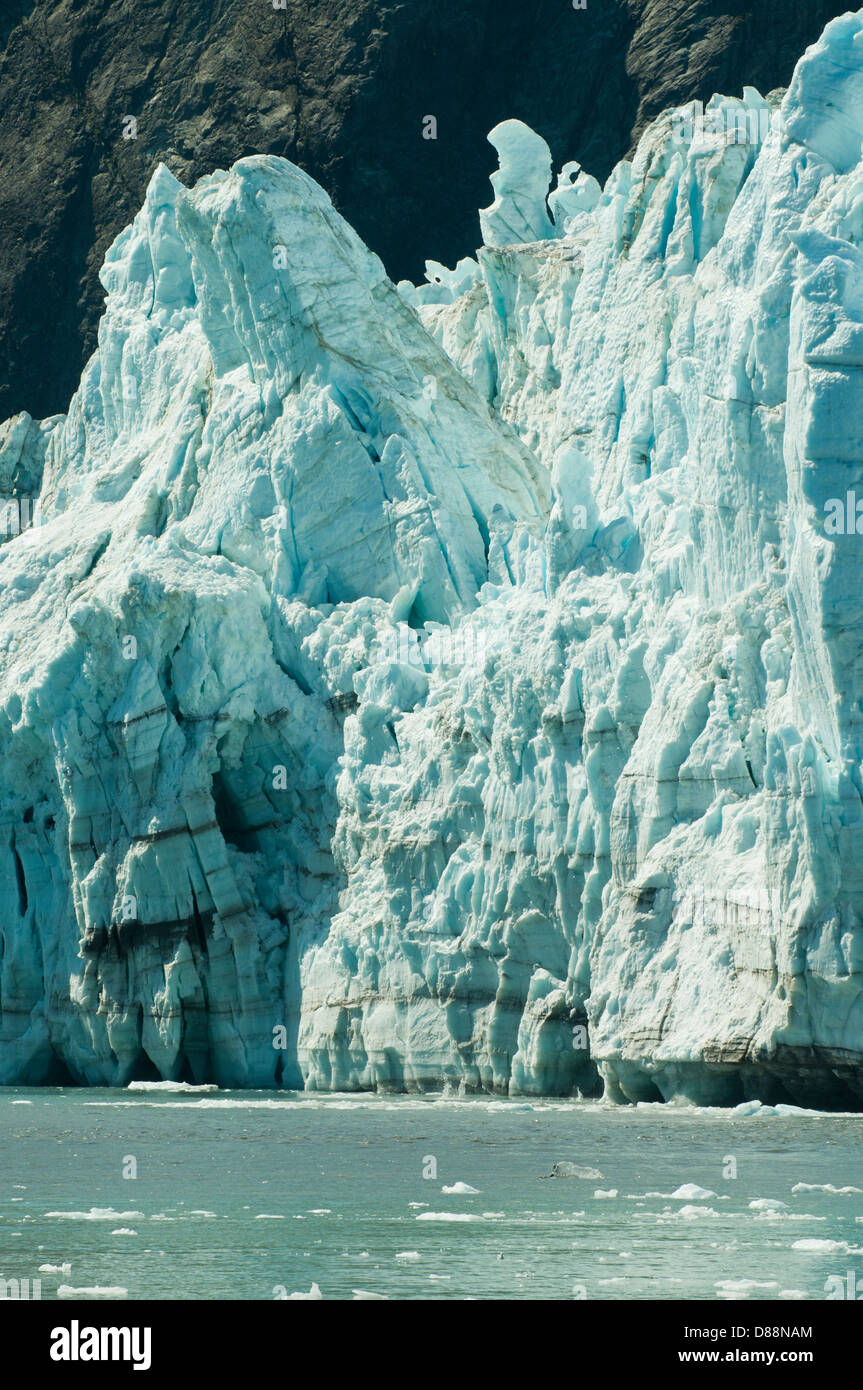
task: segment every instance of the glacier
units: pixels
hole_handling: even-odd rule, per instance
[[[616,1102],[776,1103],[857,1110],[863,1103],[863,559],[863,10],[834,20],[801,59],[789,89],[664,112],[602,187],[573,160],[553,178],[546,142],[515,120],[490,133],[499,163],[476,257],[395,287],[319,186],[285,159],[253,155],[186,188],[160,166],[138,215],[107,252],[99,342],[66,415],[0,425],[0,745],[0,1084],[122,1085],[161,1080],[232,1087],[597,1096]]]

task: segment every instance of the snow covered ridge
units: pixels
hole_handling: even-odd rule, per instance
[[[0,535],[0,1083],[168,1081],[255,1087],[455,1089],[731,1104],[748,1099],[850,1109],[863,1101],[862,562],[856,526],[835,527],[836,500],[863,494],[863,12],[835,20],[801,61],[775,120],[752,122],[755,139],[715,138],[762,98],[714,99],[711,132],[680,139],[681,112],[660,116],[602,190],[572,163],[546,200],[551,165],[540,137],[511,122],[492,133],[501,161],[477,259],[398,290],[311,179],[282,159],[254,156],[185,189],[162,167],[137,218],[108,251],[99,345],[66,416],[0,426],[0,497],[26,498],[39,522]]]

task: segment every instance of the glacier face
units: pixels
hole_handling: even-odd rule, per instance
[[[99,345],[66,416],[0,426],[0,475],[12,531],[0,549],[0,1084],[166,1078],[260,1087],[454,1089],[731,1103],[750,1097],[852,1107],[863,1100],[861,671],[863,606],[856,495],[863,501],[863,11],[834,21],[800,63],[789,91],[664,114],[602,188],[571,162],[549,196],[545,143],[517,121],[491,132],[501,162],[476,261],[429,268],[427,286],[394,286],[314,182],[284,160],[254,156],[187,189],[160,169],[139,215],[108,252]]]

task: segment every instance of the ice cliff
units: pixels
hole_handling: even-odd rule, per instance
[[[101,273],[108,296],[98,344],[67,414],[38,423],[19,415],[0,429],[0,482],[9,536],[0,547],[0,1083],[119,1083],[158,1076],[233,1086],[487,1090],[732,1103],[751,1096],[830,1106],[861,1105],[863,1045],[863,564],[856,498],[863,496],[863,12],[834,20],[801,61],[788,92],[723,99],[662,115],[602,188],[572,161],[551,193],[545,142],[515,121],[491,132],[500,163],[476,261],[429,267],[427,286],[393,285],[320,188],[286,160],[256,155],[187,189],[161,168],[134,223],[114,242]]]

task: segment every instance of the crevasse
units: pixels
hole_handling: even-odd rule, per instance
[[[8,500],[0,566],[0,1083],[120,1083],[157,1077],[252,1087],[451,1089],[733,1103],[750,1097],[845,1108],[863,1100],[863,925],[861,731],[863,464],[863,11],[834,20],[801,61],[788,91],[663,114],[603,188],[571,162],[550,194],[545,142],[515,121],[491,132],[500,163],[477,257],[396,288],[316,184],[285,160],[253,156],[186,189],[160,167],[140,213],[107,253],[99,344],[66,415],[37,423],[22,414],[0,427],[0,490]]]

